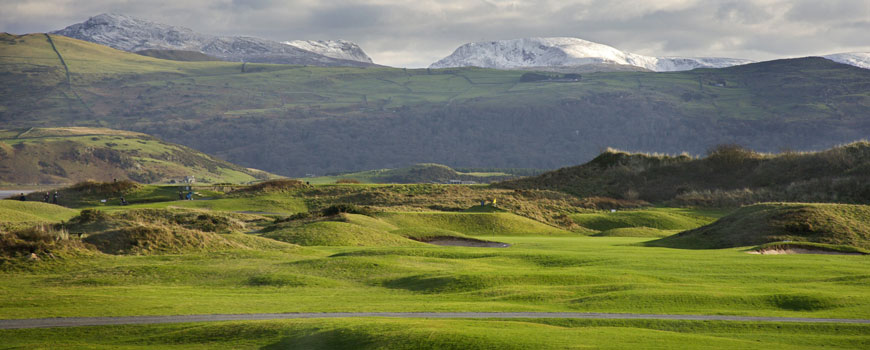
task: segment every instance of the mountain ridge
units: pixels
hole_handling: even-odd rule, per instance
[[[450,55],[432,64],[429,68],[443,68],[465,66],[472,66],[484,68],[509,69],[537,66],[570,66],[601,63],[628,65],[644,68],[653,71],[679,71],[700,68],[719,68],[755,62],[751,60],[728,58],[702,57],[654,57],[625,52],[610,46],[582,39],[569,37],[533,37],[529,38],[468,43],[459,47]]]
[[[280,42],[248,36],[218,36],[198,33],[188,28],[164,24],[144,19],[120,14],[104,13],[90,18],[83,22],[71,25],[51,33],[91,42],[130,52],[152,49],[195,51],[227,61],[240,62],[311,65],[322,66],[372,66],[371,61],[366,62],[329,56]]]
[[[631,66],[657,72],[682,71],[700,68],[722,68],[760,62],[746,59],[714,57],[648,56],[623,51],[611,46],[573,37],[532,37],[526,38],[466,43],[458,47],[453,53],[430,65],[429,68],[473,67],[503,69],[530,69],[537,67],[545,70],[555,68],[573,67],[602,64]],[[870,69],[870,53],[864,52],[827,54],[821,57],[840,63]]]

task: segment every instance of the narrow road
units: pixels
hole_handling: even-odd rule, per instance
[[[768,317],[705,315],[679,315],[615,313],[531,312],[351,312],[347,313],[276,313],[189,315],[105,317],[79,317],[59,318],[13,319],[0,320],[0,329],[45,328],[114,325],[149,324],[225,321],[242,321],[288,319],[384,317],[393,318],[485,319],[524,319],[547,318],[578,319],[644,319],[667,320],[728,321],[761,322],[829,323],[870,324],[870,320],[866,319],[805,318],[793,317]]]

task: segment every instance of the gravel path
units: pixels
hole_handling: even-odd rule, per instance
[[[866,319],[803,318],[793,317],[763,317],[708,315],[673,315],[649,314],[542,312],[378,312],[357,312],[353,313],[276,313],[189,315],[105,317],[79,317],[57,318],[19,319],[0,320],[0,329],[45,328],[111,325],[155,324],[195,322],[264,320],[287,319],[337,318],[387,317],[392,318],[458,318],[474,319],[549,318],[590,319],[643,319],[676,320],[727,321],[818,323],[839,323],[870,324],[870,320]]]

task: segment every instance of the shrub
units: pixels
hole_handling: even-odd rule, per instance
[[[370,216],[374,214],[371,209],[364,207],[357,206],[352,204],[336,204],[325,208],[320,211],[323,216],[330,216],[337,215],[341,213],[358,214]]]
[[[289,190],[301,188],[305,186],[302,181],[293,179],[275,179],[266,181],[242,188],[236,191],[245,192],[269,192]]]

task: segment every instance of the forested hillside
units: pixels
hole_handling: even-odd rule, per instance
[[[674,73],[628,72],[584,73],[579,81],[520,82],[523,72],[479,69],[417,69],[325,67],[158,60],[60,36],[36,34],[23,36],[0,36],[0,75],[5,83],[0,88],[0,121],[7,129],[40,126],[102,126],[143,132],[212,154],[235,163],[291,176],[399,167],[428,161],[455,167],[552,168],[585,162],[607,147],[647,151],[700,154],[715,144],[736,143],[761,151],[820,149],[866,137],[870,131],[870,71],[818,58],[780,60],[723,69],[706,69]]]

